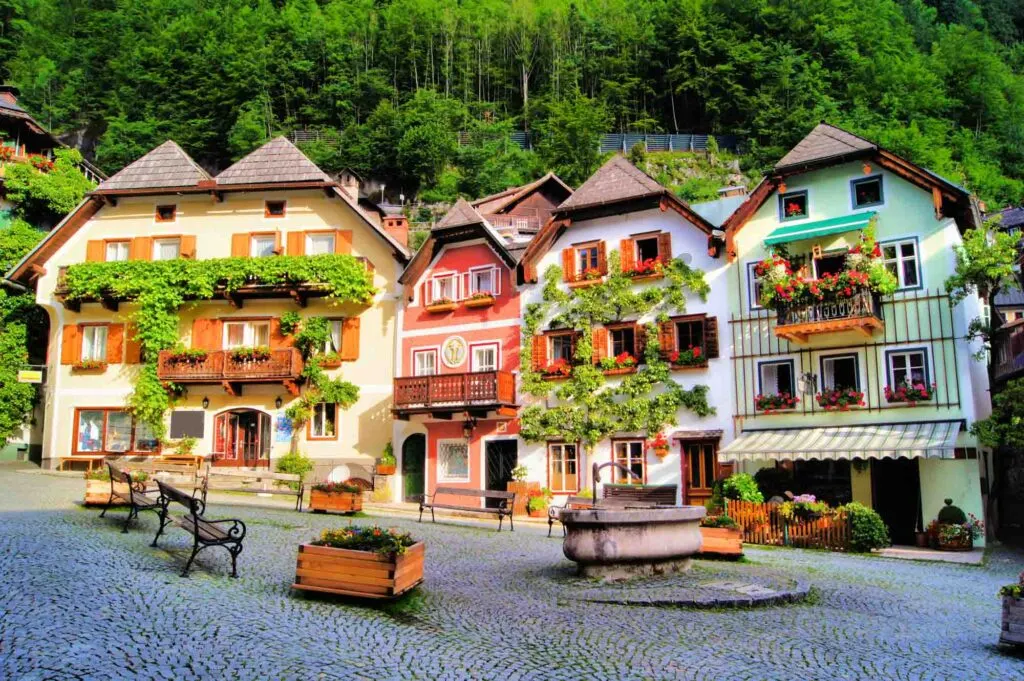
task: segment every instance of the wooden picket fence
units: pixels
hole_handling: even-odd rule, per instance
[[[754,544],[826,549],[840,551],[848,551],[851,539],[850,517],[844,509],[835,509],[832,513],[813,520],[794,518],[787,520],[780,515],[778,504],[746,502],[726,499],[726,513],[736,521],[742,530],[744,542]]]

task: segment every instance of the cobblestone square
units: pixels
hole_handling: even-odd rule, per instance
[[[891,679],[1024,680],[1024,655],[997,648],[1000,608],[997,587],[1013,581],[1024,566],[1024,552],[994,549],[982,568],[803,551],[747,548],[748,564],[697,561],[690,576],[707,582],[752,579],[765,574],[812,585],[808,602],[753,609],[698,609],[600,603],[587,598],[595,584],[576,579],[557,539],[547,539],[539,528],[520,525],[514,533],[455,523],[419,524],[407,517],[372,517],[356,521],[408,529],[427,542],[426,584],[394,607],[362,607],[344,601],[300,596],[291,590],[297,545],[328,527],[347,525],[348,519],[211,501],[209,516],[241,518],[249,526],[237,580],[230,579],[228,553],[214,548],[202,552],[189,579],[177,576],[187,556],[188,538],[179,530],[169,531],[161,549],[149,548],[157,520],[146,513],[128,534],[120,534],[121,510],[99,519],[99,510],[81,508],[82,480],[16,472],[0,466],[0,679],[495,679],[517,681],[532,679],[846,680]]]

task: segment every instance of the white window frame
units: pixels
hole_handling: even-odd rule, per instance
[[[573,494],[579,491],[580,479],[580,453],[577,443],[567,442],[559,442],[557,443],[548,443],[547,461],[548,469],[548,483],[552,492],[556,494]],[[565,454],[565,449],[571,447],[574,451],[574,456],[572,457],[575,462],[576,474],[576,486],[573,488],[555,487],[553,482],[554,476],[553,465],[555,461],[554,450],[560,451],[560,459],[563,463],[563,470],[561,474],[563,482],[567,474],[564,469],[569,459]]]
[[[412,367],[414,376],[429,376],[438,375],[439,371],[439,349],[435,347],[429,348],[417,348],[412,350]],[[421,367],[417,359],[422,356],[425,357],[429,356],[433,358],[433,371],[430,373],[421,372]]]
[[[106,262],[121,262],[130,260],[130,241],[107,241],[105,244],[105,251],[104,256]],[[112,248],[115,249],[114,257],[110,257]],[[116,257],[122,255],[124,257]]]
[[[500,271],[498,267],[489,265],[490,266],[474,267],[470,268],[467,274],[467,287],[468,295],[484,292],[494,296],[500,295]],[[490,274],[491,286],[489,291],[485,291],[480,288],[477,279],[479,274]]]
[[[757,288],[760,284],[759,278],[756,275],[756,268],[760,261],[746,262],[747,278],[747,288],[748,310],[758,310],[765,309],[760,305]]]
[[[458,290],[459,288],[458,281],[459,277],[454,271],[441,274],[433,274],[430,280],[429,293],[429,298],[426,302],[430,304],[435,301],[442,299],[449,299],[453,301],[459,300]],[[444,281],[451,281],[451,296],[440,295],[441,283]]]
[[[335,233],[321,232],[323,233],[309,233],[305,235],[305,248],[304,252],[308,255],[319,255],[334,254],[337,246]],[[314,249],[312,248],[312,244],[320,240],[329,240],[329,247],[325,253],[314,253]]]
[[[272,234],[256,234],[250,236],[249,253],[249,257],[269,257],[275,254],[277,246],[276,236]],[[270,246],[269,252],[264,254],[259,253],[258,244],[263,241],[268,241]]]
[[[442,439],[438,440],[437,449],[437,474],[439,483],[466,483],[470,482],[471,476],[471,467],[469,441],[459,438],[453,439]],[[445,446],[461,446],[465,448],[465,475],[461,476],[451,475],[448,469],[448,463],[445,453]]]
[[[498,342],[482,342],[478,343],[470,344],[470,372],[493,371],[498,371],[501,367],[501,344]],[[478,365],[476,351],[482,349],[492,349],[494,353],[494,364],[493,368],[481,369]]]
[[[181,257],[181,237],[171,237],[169,238],[156,238],[153,240],[152,251],[152,261],[164,261],[177,259]],[[174,243],[176,247],[176,254],[174,258],[166,258],[158,257],[161,251],[161,246]]]
[[[313,405],[310,421],[309,439],[314,440],[334,440],[339,438],[340,434],[339,412],[337,403],[321,402]],[[328,407],[333,407],[334,411],[334,434],[327,434],[323,431],[328,421],[327,422]],[[318,432],[317,421],[320,417],[320,432]]]
[[[229,350],[234,348],[243,347],[255,347],[264,345],[269,346],[270,342],[271,324],[270,320],[225,320],[223,324],[223,335],[222,342],[224,348]],[[229,331],[231,326],[243,325],[243,340],[241,344],[235,345],[230,343],[230,335]],[[256,328],[265,326],[267,330],[267,343],[256,343],[257,334]]]
[[[625,467],[630,468],[635,459],[641,463],[641,478],[638,480],[631,475],[627,475],[617,468],[613,468],[614,472],[612,477],[613,481],[618,481],[620,477],[625,478],[627,484],[635,484],[640,485],[645,484],[646,480],[647,467],[646,454],[646,442],[642,439],[622,439],[612,441],[612,449],[611,453],[613,462],[621,462],[617,450],[620,446],[625,446],[627,455]],[[639,455],[634,455],[631,451],[634,445],[639,445]]]
[[[81,344],[80,359],[85,360],[105,362],[107,358],[107,349],[109,334],[109,327],[104,324],[91,324],[82,326],[81,335]]]
[[[792,389],[789,394],[792,396],[798,396],[799,392],[795,361],[792,357],[758,362],[757,367],[758,392],[763,395],[775,395],[779,393],[778,388],[778,378],[776,375],[776,392],[771,392],[766,389],[766,383],[764,373],[765,368],[773,366],[785,365],[790,368]]]
[[[861,364],[859,355],[856,353],[836,353],[838,354],[822,355],[819,357],[819,361],[821,369],[820,388],[822,392],[836,389],[835,385],[829,387],[826,383],[826,375],[825,366],[826,362],[844,359],[852,359],[854,363],[855,374],[857,386],[843,386],[860,392],[864,392],[862,387],[863,383],[861,375]],[[833,379],[835,373],[833,369]]]
[[[932,372],[930,366],[928,349],[925,347],[906,347],[908,348],[887,349],[885,358],[887,375],[886,377],[889,387],[895,390],[897,386],[895,378],[895,368],[893,364],[894,357],[899,356],[903,356],[908,357],[908,371],[909,369],[909,355],[922,355],[922,368],[924,375],[924,383],[930,390]]]
[[[919,240],[915,237],[903,239],[884,241],[879,241],[879,247],[882,251],[882,259],[883,265],[888,266],[891,262],[896,264],[896,275],[898,282],[899,290],[913,290],[923,288],[923,269],[922,265]],[[902,255],[902,245],[912,244],[914,248],[914,254],[913,258],[917,274],[918,282],[912,286],[905,283],[904,262],[912,258]],[[896,256],[892,259],[885,258],[885,247],[896,247]]]

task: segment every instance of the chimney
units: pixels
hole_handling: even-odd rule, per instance
[[[0,85],[0,102],[17,105],[17,99],[20,93],[17,87],[10,85]]]
[[[408,218],[404,215],[389,215],[383,219],[383,225],[386,232],[405,247],[409,246],[409,223]]]
[[[345,169],[338,175],[338,182],[341,189],[354,201],[358,201],[361,182],[360,177],[350,170]]]

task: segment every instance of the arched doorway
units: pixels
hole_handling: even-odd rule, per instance
[[[419,496],[425,493],[425,473],[426,437],[422,434],[413,434],[405,439],[402,446],[402,461],[401,468],[403,480],[403,501],[417,501]]]
[[[256,409],[234,409],[216,415],[214,421],[214,440],[213,465],[228,467],[269,467],[272,438],[270,415]]]

